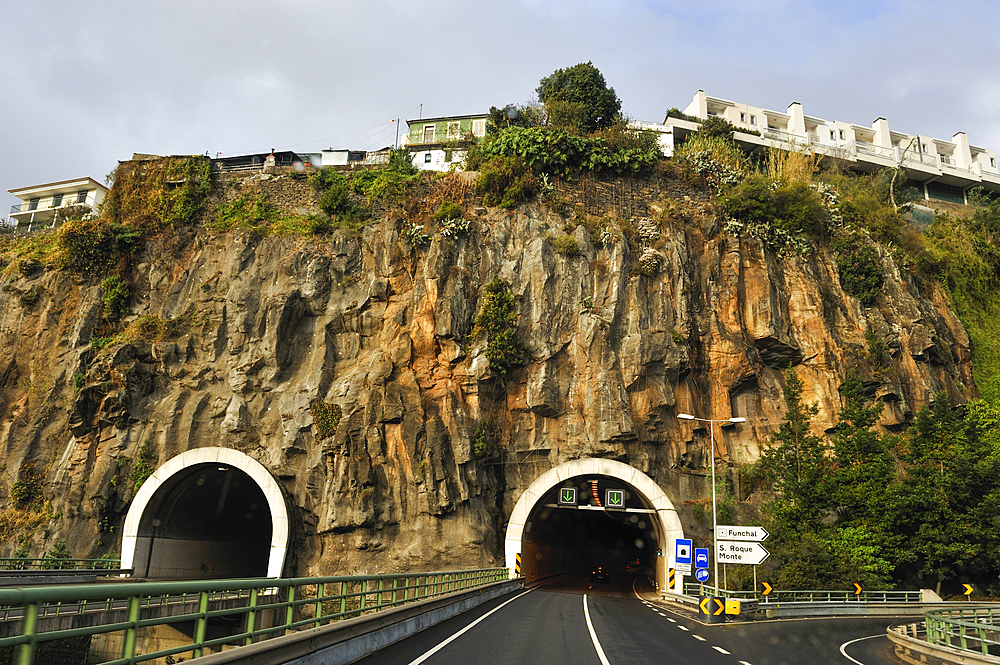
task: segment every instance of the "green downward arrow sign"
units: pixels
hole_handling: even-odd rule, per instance
[[[566,502],[571,502],[573,499],[572,492],[570,491],[564,491],[563,497],[563,501]]]
[[[609,490],[607,494],[607,504],[610,506],[622,506],[624,498],[623,491],[619,490]]]

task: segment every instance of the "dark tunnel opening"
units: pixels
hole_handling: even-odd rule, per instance
[[[662,529],[655,511],[649,501],[635,489],[617,478],[596,475],[571,478],[546,492],[537,502],[529,515],[522,537],[522,573],[528,580],[588,569],[595,571],[598,567],[614,576],[645,573],[654,575]]]
[[[205,463],[191,466],[171,476],[152,496],[141,517],[133,565],[137,576],[161,579],[210,579],[266,576],[272,532],[272,518],[266,497],[259,485],[242,470],[226,464]]]

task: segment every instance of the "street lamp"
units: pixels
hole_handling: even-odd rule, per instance
[[[734,417],[727,419],[708,419],[698,418],[692,415],[684,413],[678,413],[677,418],[684,420],[691,420],[703,422],[708,422],[710,425],[711,447],[711,471],[713,487],[712,492],[713,534],[712,540],[713,550],[716,550],[717,528],[716,491],[715,464],[714,423],[741,423],[746,422],[746,418],[740,417]],[[717,550],[714,554],[714,579],[715,595],[719,596],[718,557]]]

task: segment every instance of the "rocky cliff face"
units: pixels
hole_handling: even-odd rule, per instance
[[[387,213],[357,236],[321,240],[188,231],[149,244],[135,271],[131,340],[96,349],[90,343],[103,318],[97,280],[52,270],[9,278],[0,300],[0,437],[8,487],[29,462],[44,475],[44,492],[57,516],[34,536],[33,552],[63,538],[78,557],[113,549],[131,491],[130,476],[193,447],[232,446],[259,460],[283,485],[295,524],[290,573],[301,574],[502,564],[503,527],[520,492],[549,467],[582,456],[609,457],[630,463],[652,477],[678,506],[708,492],[700,471],[709,464],[707,433],[675,418],[679,411],[712,418],[747,417],[747,424],[717,432],[718,455],[734,464],[752,461],[783,415],[783,369],[793,364],[806,386],[805,398],[821,407],[815,426],[829,430],[841,405],[838,388],[852,367],[886,403],[882,425],[896,428],[940,390],[959,403],[973,392],[967,336],[938,289],[915,284],[885,255],[889,279],[876,307],[864,308],[840,288],[836,265],[826,250],[778,258],[755,241],[727,236],[705,195],[676,182],[578,183],[559,192],[592,213],[610,215],[594,234],[543,202],[508,211],[478,207],[463,174],[429,184],[408,206]],[[530,350],[530,362],[501,381],[492,376],[483,339],[471,335],[483,286],[497,274],[509,284],[518,301],[518,332]],[[286,177],[219,186],[218,197],[252,187],[288,196],[288,206],[309,206],[308,185]],[[443,200],[462,201],[473,223],[465,236],[442,238],[428,215]],[[645,217],[638,235],[660,255],[646,275],[634,269],[640,252],[619,230]],[[472,439],[482,419],[491,421],[500,449],[477,460]],[[414,249],[400,237],[404,223],[416,220],[435,236],[429,246]],[[318,402],[333,406],[334,435],[322,439],[313,415]],[[866,348],[867,330],[887,342],[888,362],[873,362]],[[578,243],[578,255],[557,253],[553,242],[566,229]],[[35,304],[18,304],[18,294],[31,289],[42,295]]]

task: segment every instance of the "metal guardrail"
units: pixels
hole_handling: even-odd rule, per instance
[[[209,648],[225,645],[246,645],[293,630],[318,627],[324,624],[509,579],[508,568],[369,576],[342,576],[276,579],[251,579],[73,585],[0,589],[0,622],[15,622],[14,635],[0,639],[0,648],[15,647],[13,665],[32,665],[36,643],[109,633],[123,633],[121,657],[100,665],[129,665],[186,653],[197,659]],[[194,622],[192,642],[144,654],[137,653],[138,629],[181,622]],[[208,621],[223,618],[240,627],[232,634],[207,640]],[[44,620],[58,617],[62,621],[80,619],[72,629],[45,630]]]
[[[972,607],[968,608],[935,610],[926,613],[925,618],[927,641],[934,644],[990,655],[989,647],[1000,644],[1000,607]]]
[[[921,599],[921,591],[862,591],[859,595],[850,590],[772,590],[766,597],[758,590],[744,591],[719,590],[720,595],[736,599],[756,599],[763,603],[818,602],[837,603],[850,602],[873,603],[919,603]],[[687,582],[684,586],[685,594],[696,596],[709,594],[713,587]]]
[[[67,558],[0,558],[0,574],[4,571],[49,570],[66,570],[75,569],[98,570],[111,570],[120,568],[121,559],[89,559]]]

